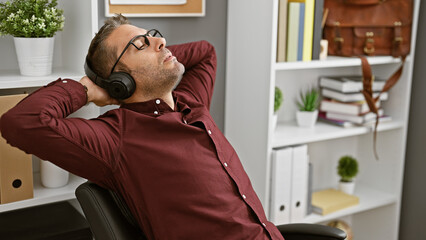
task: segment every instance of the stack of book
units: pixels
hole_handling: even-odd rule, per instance
[[[324,0],[279,0],[279,6],[277,50],[277,62],[305,61],[309,61],[313,59],[319,59],[320,47],[320,42],[322,35],[322,30],[321,25],[323,17],[323,12]]]
[[[312,200],[311,205],[312,203],[313,212],[323,215],[326,215],[350,207],[355,206],[359,204],[359,197],[353,195],[347,194],[338,190],[330,188],[328,189],[317,191],[312,194]]]
[[[330,77],[320,77],[319,82],[321,89],[322,98],[320,106],[320,110],[319,119],[323,121],[344,127],[348,127],[358,125],[369,125],[375,122],[376,118],[376,114],[371,112],[367,104],[361,91],[363,87],[362,80],[362,76],[334,76]],[[388,99],[388,93],[386,91],[380,95],[380,99],[376,103],[376,105],[379,109],[380,122],[391,120],[390,116],[385,115],[383,110],[381,107],[381,102]],[[378,96],[379,92],[384,87],[386,80],[376,77],[372,85],[373,97]]]

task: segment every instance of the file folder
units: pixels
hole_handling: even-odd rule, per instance
[[[275,224],[284,224],[290,222],[290,204],[292,168],[291,166],[292,160],[293,149],[291,147],[277,150],[273,150],[272,155],[272,172],[271,193],[270,216],[270,220]]]
[[[307,145],[293,146],[292,168],[291,195],[291,199],[290,222],[299,222],[303,221],[304,217],[306,216],[308,199],[308,190],[309,166],[307,149]]]

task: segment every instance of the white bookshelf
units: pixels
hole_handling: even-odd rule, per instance
[[[78,80],[83,76],[81,72],[69,70],[64,68],[55,68],[52,70],[52,74],[45,76],[40,77],[36,77],[26,76],[20,75],[19,70],[5,70],[1,71],[0,78],[0,89],[28,88],[44,86],[56,79],[61,78],[68,78]]]
[[[24,91],[29,92],[35,89],[43,86],[59,78],[70,78],[78,81],[84,74],[83,65],[91,39],[98,30],[98,0],[58,0],[58,7],[64,9],[65,21],[65,26],[63,32],[57,32],[55,36],[55,42],[52,74],[40,77],[29,77],[20,75],[14,46],[12,37],[8,36],[0,38],[0,50],[5,57],[0,58],[0,95],[20,93]],[[46,188],[41,185],[39,172],[37,164],[33,164],[34,176],[34,198],[5,204],[0,204],[0,213],[13,210],[55,202],[75,199],[74,191],[78,186],[86,180],[71,174],[69,182],[66,186],[59,188]],[[72,115],[75,116],[89,118],[99,115],[99,109],[91,103]]]
[[[323,223],[331,220],[336,219],[350,215],[359,213],[388,205],[397,203],[398,199],[396,195],[391,194],[370,188],[367,186],[357,186],[356,192],[353,194],[359,197],[359,203],[358,205],[343,209],[323,216],[315,213],[310,214],[302,221],[308,223]]]
[[[360,171],[356,180],[356,194],[361,200],[360,205],[323,216],[313,214],[308,216],[300,222],[322,223],[343,217],[349,221],[355,234],[355,240],[364,239],[398,239],[398,234],[406,140],[412,76],[418,13],[420,1],[415,1],[411,48],[411,54],[407,57],[401,80],[389,91],[389,99],[383,102],[382,106],[386,115],[392,116],[392,121],[380,123],[377,135],[377,149],[380,160],[375,160],[373,152],[373,126],[344,128],[319,122],[311,129],[297,127],[295,123],[296,103],[300,91],[317,84],[319,76],[361,74],[360,59],[355,57],[347,58],[329,56],[325,61],[293,62],[276,63],[278,0],[268,1],[253,1],[248,4],[243,0],[236,0],[228,2],[226,99],[225,114],[225,134],[236,150],[268,215],[269,215],[272,150],[302,144],[307,144],[309,159],[313,166],[313,191],[337,186],[339,180],[336,172],[337,160],[344,155],[352,155],[359,160]],[[400,66],[400,59],[388,56],[367,57],[374,74],[380,77],[387,78]],[[275,129],[272,125],[275,86],[281,87],[285,101],[278,112],[278,125]]]
[[[278,124],[274,132],[273,137],[272,144],[272,148],[280,148],[293,145],[304,144],[314,142],[354,136],[361,135],[373,132],[374,128],[374,125],[369,126],[353,127],[344,128],[321,122],[317,122],[314,128],[304,128],[298,127],[295,121],[284,123]],[[380,123],[378,127],[378,132],[397,129],[405,127],[403,121],[392,121],[388,122]]]
[[[34,197],[30,199],[9,203],[4,204],[0,204],[0,213],[3,212],[29,207],[45,204],[61,201],[75,199],[75,190],[78,186],[86,181],[86,180],[77,176],[70,174],[69,181],[67,185],[63,187],[57,188],[46,188],[41,184],[40,179],[40,174],[35,172],[34,177]]]
[[[276,71],[283,70],[307,69],[322,68],[348,67],[354,66],[358,66],[361,64],[361,60],[359,58],[355,57],[348,58],[335,56],[328,56],[326,60],[315,60],[307,62],[303,62],[301,65],[300,62],[283,62],[275,63],[273,67]],[[374,57],[367,57],[367,59],[371,65],[387,64],[394,63],[400,63],[400,58],[394,58],[390,56],[376,56]],[[406,61],[410,61],[407,58]]]

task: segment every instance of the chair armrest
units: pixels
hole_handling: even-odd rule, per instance
[[[328,226],[316,224],[310,224],[299,223],[295,224],[286,224],[276,226],[286,240],[326,240],[342,240],[346,239],[347,235],[343,230],[336,228]]]

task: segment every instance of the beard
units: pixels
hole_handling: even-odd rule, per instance
[[[170,60],[174,62],[168,62],[167,66],[163,63],[164,57],[160,57],[157,64],[148,64],[146,63],[142,64],[136,69],[132,71],[132,76],[136,77],[136,81],[138,82],[137,87],[143,95],[148,96],[156,96],[154,97],[162,96],[171,91],[178,85],[183,76],[185,69],[183,65],[175,59]],[[168,50],[165,51],[164,56],[168,53]]]

